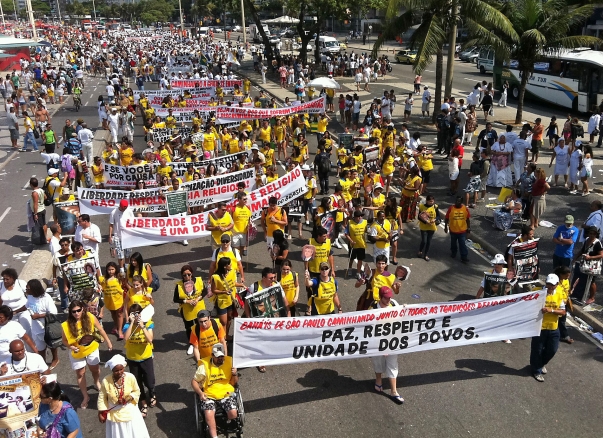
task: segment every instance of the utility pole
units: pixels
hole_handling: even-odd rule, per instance
[[[447,63],[446,76],[444,95],[445,97],[449,97],[451,95],[453,78],[456,47],[456,36],[458,25],[457,26],[459,9],[458,2],[453,0],[451,11],[452,14],[449,38],[449,43]]]
[[[92,0],[93,9],[93,13],[95,24],[97,20],[96,14],[95,3],[95,2],[96,1]]]
[[[245,21],[244,4],[244,0],[241,0],[241,16],[242,22],[243,42],[246,47],[246,26]]]
[[[184,31],[184,24],[183,20],[182,7],[181,0],[179,0],[179,5],[180,17],[180,21],[181,31]]]
[[[5,29],[5,21],[2,5],[0,1],[0,13],[2,17],[2,24]]]
[[[59,23],[61,22],[61,17],[60,4],[60,0],[57,0],[57,7]]]
[[[31,0],[26,0],[26,5],[27,11],[32,29],[33,37],[34,41],[38,42],[37,31],[35,26],[35,22],[32,9]]]

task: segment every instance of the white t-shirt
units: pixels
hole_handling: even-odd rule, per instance
[[[14,285],[12,290],[7,290],[4,285],[3,281],[0,282],[0,298],[2,299],[3,305],[7,305],[14,311],[26,305],[26,297],[25,293],[26,287],[26,283],[22,280],[17,279]]]
[[[32,313],[45,314],[57,314],[57,308],[51,296],[45,293],[43,296],[39,297],[27,296],[26,308]],[[44,318],[36,319],[32,319],[32,335],[42,335],[43,338],[45,328],[45,322]]]
[[[82,144],[87,144],[91,143],[94,137],[94,135],[92,131],[87,128],[84,128],[79,131],[78,136]]]
[[[5,376],[17,374],[25,372],[38,372],[43,373],[49,368],[44,358],[40,355],[35,353],[25,352],[25,357],[20,361],[13,361],[10,353],[0,356],[0,363],[3,362],[7,363],[8,370]]]
[[[115,92],[113,85],[108,84],[106,87],[107,95],[110,96],[114,96]]]
[[[110,215],[109,222],[113,227],[113,231],[114,235],[121,239],[121,234],[120,222],[122,218],[134,218],[134,214],[130,208],[126,208],[123,212],[119,208],[115,208]]]
[[[24,329],[22,325],[15,321],[8,321],[4,326],[0,326],[0,355],[5,355],[9,353],[9,345],[13,340],[20,339],[26,334],[26,330]]]
[[[60,239],[54,236],[52,236],[49,245],[49,249],[51,253],[51,254],[54,258],[55,253],[57,253],[60,249]]]
[[[99,227],[97,225],[90,223],[89,227],[85,229],[80,226],[82,225],[77,225],[75,232],[74,240],[81,243],[86,250],[91,250],[95,253],[98,253],[98,248],[101,241],[102,237]],[[94,238],[97,242],[88,239],[83,237],[83,233]]]

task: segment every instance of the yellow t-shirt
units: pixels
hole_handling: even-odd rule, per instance
[[[123,305],[123,296],[124,292],[119,280],[116,276],[108,279],[104,277],[100,277],[100,283],[102,287],[105,306],[108,310],[112,310],[112,311],[120,309]]]
[[[342,189],[342,195],[346,203],[350,202],[352,198],[352,196],[351,189],[354,183],[353,181],[349,180],[345,179],[347,180],[339,180],[339,184],[341,185]]]
[[[325,282],[318,278],[313,279],[313,282],[317,282],[318,286],[312,287],[312,295],[307,303],[310,308],[313,304],[316,308],[318,314],[321,315],[332,313],[335,309],[334,298],[337,292],[337,286],[334,278],[329,277],[329,280]]]
[[[313,196],[314,190],[315,187],[316,189],[316,181],[314,177],[311,177],[306,180],[306,185],[308,189],[308,190],[304,195],[304,199],[310,200]]]
[[[131,164],[133,156],[135,152],[132,148],[124,148],[126,149],[121,149],[120,153],[122,166],[128,166]]]
[[[167,128],[172,129],[176,128],[176,119],[174,116],[170,116],[168,115],[165,120],[166,129]]]
[[[424,211],[428,214],[431,220],[435,220],[437,216],[436,210],[438,205],[428,206],[424,204],[419,204],[419,211],[420,213]],[[421,231],[436,231],[437,227],[435,223],[424,224],[423,222],[419,221],[419,227]]]
[[[285,129],[284,125],[280,124],[282,125],[275,125],[273,129],[274,129],[275,138],[277,142],[281,142],[284,140],[285,136]]]
[[[193,300],[202,297],[204,286],[203,280],[200,276],[195,278],[194,289],[189,296],[187,295],[183,286],[183,281],[177,281],[176,283],[179,299],[184,300]],[[190,321],[196,319],[198,312],[205,309],[205,304],[203,299],[201,298],[195,306],[186,303],[182,303],[179,308],[179,313],[180,311],[186,321]]]
[[[232,364],[232,357],[226,356],[222,365],[218,366],[214,365],[211,357],[202,358],[202,366],[204,370],[205,378],[203,385],[203,390],[207,397],[213,400],[220,400],[227,397],[230,394],[234,393],[234,388],[230,384]]]
[[[227,226],[233,222],[233,220],[229,212],[227,210],[221,218],[217,218],[213,213],[208,215],[209,224],[212,226],[220,226],[224,227]],[[232,236],[232,230],[225,232],[222,231],[218,230],[211,231],[211,235],[216,245],[220,245],[220,241],[222,234],[227,234]]]
[[[170,174],[173,170],[171,166],[167,165],[164,167],[161,166],[161,165],[156,167],[156,173],[160,175],[162,177],[169,177]]]
[[[386,218],[381,226],[378,221],[374,221],[370,228],[377,232],[375,237],[380,238],[384,238],[388,236],[392,228],[390,223]],[[378,241],[374,244],[377,248],[382,249],[388,248],[390,245],[390,241],[389,240],[385,241]]]
[[[308,262],[308,271],[315,273],[320,273],[319,266],[321,262],[328,262],[329,255],[331,254],[331,241],[327,238],[323,244],[318,243],[315,239],[311,238],[309,241],[309,244],[315,247],[315,257]]]
[[[414,197],[418,192],[418,190],[410,190],[413,188],[417,181],[421,182],[421,177],[417,175],[418,176],[408,176],[405,181],[403,190],[402,191],[402,195],[408,197]]]
[[[388,176],[394,173],[394,158],[391,154],[383,164],[382,167],[382,171],[385,176]]]
[[[212,280],[217,290],[224,291],[229,291],[229,293],[220,293],[215,295],[216,299],[216,303],[219,309],[225,309],[229,307],[233,304],[233,298],[236,291],[236,270],[231,269],[224,279],[219,275],[217,274],[212,275]]]
[[[366,220],[362,219],[361,223],[357,223],[353,220],[350,220],[348,224],[348,234],[353,240],[352,248],[366,248],[366,244],[365,235],[368,224]]]
[[[326,118],[322,118],[318,120],[317,125],[317,131],[318,133],[322,133],[326,132],[328,123],[328,119]]]
[[[290,306],[293,302],[295,297],[296,292],[296,288],[295,283],[298,278],[297,274],[291,271],[287,274],[281,277],[280,283],[282,287],[285,294],[286,299]]]
[[[427,158],[431,156],[429,155],[428,154],[426,158],[423,154],[421,154],[417,157],[417,161],[422,171],[428,171],[433,170],[433,163],[431,158]]]
[[[272,237],[275,230],[279,229],[284,231],[285,227],[284,225],[277,224],[270,221],[270,217],[274,216],[275,219],[280,221],[284,220],[284,212],[281,207],[277,207],[275,211],[267,210],[265,215],[266,225],[266,231],[267,237]]]
[[[142,361],[150,358],[153,354],[153,344],[148,342],[143,330],[139,328],[133,327],[130,338],[127,339],[125,345],[126,358],[133,361]],[[154,324],[152,320],[150,320],[144,324],[148,331],[153,328]]]
[[[264,142],[270,143],[271,139],[271,136],[272,128],[269,126],[265,128],[260,128],[259,133],[259,138]]]
[[[548,308],[552,308],[554,310],[565,309],[564,293],[560,292],[559,287],[551,294],[547,294],[544,307]],[[543,316],[542,326],[542,330],[556,330],[558,327],[558,322],[560,315],[552,313],[544,313]],[[546,289],[542,291],[546,293]]]
[[[98,349],[99,345],[97,341],[92,341],[89,345],[85,346],[79,344],[80,339],[85,335],[91,335],[94,330],[94,322],[96,319],[93,314],[87,313],[90,322],[91,332],[83,332],[81,321],[76,322],[77,333],[74,337],[69,330],[68,322],[66,321],[61,324],[69,346],[73,345],[77,346],[79,350],[77,352],[70,350],[71,354],[74,359],[82,359],[89,355],[93,352]]]
[[[234,233],[239,233],[244,234],[248,232],[249,221],[251,217],[251,210],[246,206],[240,207],[236,205],[233,215],[233,219],[234,225],[233,229]]]
[[[204,139],[203,148],[207,151],[213,151],[215,148],[216,137],[214,133],[213,132],[209,132],[204,134]]]
[[[372,290],[372,298],[376,301],[379,301],[379,289],[383,286],[387,286],[391,288],[393,285],[396,279],[395,275],[391,272],[388,277],[381,274],[376,273],[371,280],[371,288],[366,295],[369,300],[371,296],[370,294]]]
[[[150,298],[148,298],[143,294],[139,294],[134,291],[134,289],[130,289],[128,292],[128,303],[127,308],[135,304],[139,304],[143,309],[150,304]],[[146,288],[146,293],[150,295],[152,294],[152,290],[151,286]],[[144,286],[143,291],[144,293]]]
[[[265,167],[268,167],[273,165],[274,150],[270,148],[266,149],[263,149],[262,153],[264,154],[265,160]]]

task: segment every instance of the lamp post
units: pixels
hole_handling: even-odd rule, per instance
[[[244,4],[244,0],[241,0],[241,16],[242,22],[243,42],[246,47],[246,26],[245,21]]]
[[[36,43],[38,39],[37,36],[37,31],[35,26],[35,22],[34,18],[31,4],[31,0],[26,0],[26,5],[27,11],[32,29],[33,38]]]
[[[180,19],[180,23],[181,31],[184,31],[184,26],[182,10],[182,5],[181,0],[179,0],[179,5]]]
[[[95,6],[95,2],[96,1],[92,0],[93,10],[94,21],[96,22],[97,21],[96,12]]]

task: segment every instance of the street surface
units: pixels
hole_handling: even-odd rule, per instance
[[[529,371],[530,340],[513,340],[513,344],[495,343],[401,355],[398,391],[407,400],[402,407],[373,390],[374,376],[370,360],[362,359],[272,367],[263,375],[255,369],[240,369],[240,385],[246,412],[245,436],[254,438],[301,437],[553,437],[600,437],[599,407],[603,386],[601,379],[603,350],[573,328],[569,330],[576,342],[572,345],[562,344],[548,368],[544,383],[535,382]],[[158,405],[149,411],[146,423],[152,437],[196,437],[191,381],[195,368],[194,358],[186,355],[187,344],[182,323],[172,298],[175,281],[180,278],[180,266],[191,263],[199,276],[207,277],[210,253],[209,238],[191,240],[187,247],[177,243],[141,248],[141,252],[161,281],[161,288],[155,295],[155,365]],[[434,236],[429,262],[416,258],[420,238],[417,223],[407,225],[399,244],[399,261],[413,271],[396,299],[401,303],[439,302],[474,298],[484,271],[491,269],[488,261],[475,251],[470,252],[470,263],[465,265],[449,257],[449,238],[440,227]],[[34,152],[19,153],[3,168],[0,214],[11,208],[1,220],[0,235],[3,263],[19,269],[26,257],[17,260],[12,256],[32,250],[25,227],[25,202],[31,191],[23,188],[32,175],[44,176],[45,167]],[[87,78],[82,109],[76,115],[70,103],[61,108],[52,119],[57,132],[67,117],[82,118],[92,127],[98,124],[95,101],[102,88],[100,79]],[[578,223],[587,213],[587,201],[600,195],[593,194],[587,198],[573,197],[561,189],[553,189],[544,219],[557,224],[570,208]],[[348,255],[344,249],[334,249],[340,298],[345,312],[353,311],[361,289],[354,289],[354,279],[343,280]],[[261,269],[271,264],[261,232],[244,259],[247,285],[259,280]],[[401,121],[401,93],[413,85],[411,67],[394,65],[394,73],[371,89],[378,91],[394,88],[400,99],[394,117],[397,124]],[[87,373],[91,399],[88,410],[78,409],[85,437],[104,437],[104,426],[99,424],[95,407],[97,394]],[[76,407],[81,400],[66,351],[62,351],[58,373],[61,384]],[[452,198],[444,196],[447,189],[447,169],[444,159],[437,159],[431,187],[443,212]],[[474,66],[457,61],[454,89],[467,93],[480,76]],[[473,220],[472,229],[500,249],[511,239],[484,221]],[[550,271],[549,259],[552,252],[551,229],[538,229],[537,236],[542,237],[541,253],[543,275]],[[108,216],[94,216],[91,220],[100,227],[104,237],[100,252],[102,267],[109,261]],[[299,249],[307,242],[293,238],[290,256],[296,272],[304,274]],[[138,116],[134,147],[138,153],[143,150],[142,118]],[[104,362],[116,352],[123,352],[123,343],[114,340],[114,352],[109,352],[101,345],[101,358]],[[538,113],[547,121],[548,114],[530,105],[529,110]],[[316,147],[316,136],[308,135],[312,153]],[[105,329],[112,330],[108,311],[105,316]],[[342,132],[334,121],[329,127],[332,132]],[[471,155],[466,153],[463,168],[468,168]],[[425,135],[426,143],[432,143],[434,135]],[[429,70],[424,76],[424,84],[431,80]],[[309,238],[310,229],[304,225],[304,237]],[[594,171],[597,176],[601,161],[597,160]],[[366,93],[362,98],[363,104],[371,97]],[[242,67],[244,72],[250,66],[247,60]],[[156,86],[145,84],[145,88],[153,90]],[[548,164],[547,154],[540,161]],[[459,187],[465,187],[465,175]],[[110,372],[103,368],[102,377]]]

